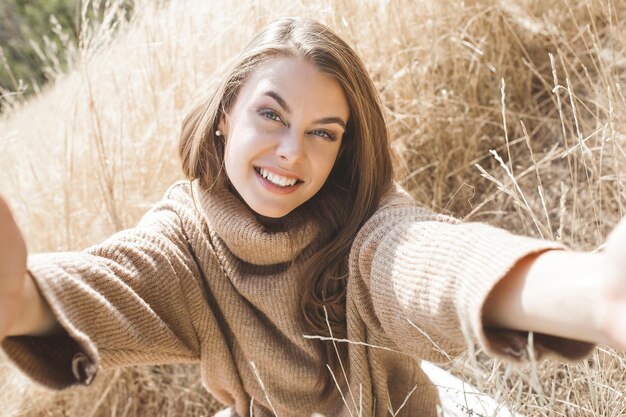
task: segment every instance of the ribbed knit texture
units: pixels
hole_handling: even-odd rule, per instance
[[[138,225],[82,252],[30,255],[27,267],[64,330],[52,337],[10,337],[1,344],[9,357],[34,380],[56,389],[91,381],[100,367],[181,362],[199,362],[205,387],[220,401],[233,407],[238,416],[248,416],[251,404],[256,417],[273,416],[265,394],[280,417],[310,416],[314,411],[329,416],[364,416],[385,416],[399,408],[408,393],[417,387],[398,416],[436,416],[437,392],[418,366],[420,358],[440,363],[466,349],[467,343],[478,343],[487,353],[511,360],[527,360],[527,333],[483,329],[480,312],[491,289],[524,256],[550,249],[561,249],[560,244],[516,236],[485,224],[465,223],[416,207],[409,195],[398,189],[390,190],[380,208],[358,233],[350,252],[347,294],[347,330],[349,345],[347,384],[341,373],[337,375],[347,406],[338,393],[321,403],[315,390],[316,364],[322,361],[314,342],[302,336],[308,334],[298,305],[303,288],[299,275],[305,260],[320,248],[319,226],[310,221],[290,219],[290,229],[272,233],[259,224],[251,211],[228,190],[215,194],[200,189],[197,182],[179,182],[170,188],[163,199],[142,218]],[[592,344],[535,334],[535,355],[539,358],[550,352],[564,360],[579,360],[591,352]],[[252,362],[258,371],[267,391],[261,389]]]

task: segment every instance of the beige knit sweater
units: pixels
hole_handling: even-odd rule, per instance
[[[318,226],[303,220],[288,232],[267,232],[238,198],[226,191],[213,195],[199,188],[198,183],[180,182],[170,188],[163,199],[142,218],[137,227],[117,233],[101,244],[79,253],[42,254],[30,256],[27,267],[66,333],[45,338],[11,337],[1,345],[11,359],[32,378],[56,390],[76,384],[89,384],[102,367],[197,361],[201,366],[203,382],[208,391],[242,417],[253,411],[256,417],[272,416],[271,406],[279,417],[310,416],[314,411],[329,416],[385,416],[398,409],[409,392],[416,388],[398,416],[436,416],[437,392],[418,366],[420,358],[439,363],[467,348],[464,334],[491,354],[519,361],[527,358],[526,335],[520,332],[487,330],[481,324],[481,309],[491,289],[520,258],[534,252],[561,247],[555,243],[516,236],[484,224],[463,224],[454,219],[416,207],[410,196],[398,189],[391,189],[380,208],[358,233],[350,252],[347,297],[347,334],[350,341],[348,378],[336,374],[346,403],[338,393],[321,403],[315,389],[315,364],[321,360],[299,314],[301,264],[319,247]],[[535,334],[536,356],[553,353],[562,359],[578,360],[594,348],[590,344]],[[255,375],[255,366],[265,386],[265,393]]]

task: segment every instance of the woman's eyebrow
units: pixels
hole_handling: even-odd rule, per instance
[[[343,119],[342,119],[338,117],[327,117],[325,118],[319,119],[314,122],[314,124],[330,124],[335,123],[339,124],[345,131],[346,125],[346,124]]]
[[[267,96],[275,100],[287,113],[291,112],[289,107],[286,102],[276,91],[269,90],[262,93],[262,95]],[[319,119],[314,122],[314,124],[328,124],[337,123],[345,130],[346,126],[346,122],[342,118],[338,117],[324,117],[326,118]]]
[[[277,93],[273,91],[270,90],[265,92],[261,95],[267,96],[273,99],[288,113],[290,113],[290,109],[285,100]]]

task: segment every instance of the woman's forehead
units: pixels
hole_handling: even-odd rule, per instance
[[[293,57],[278,57],[269,60],[260,65],[250,76],[242,89],[241,94],[251,100],[266,96],[271,98],[276,94],[283,100],[289,108],[316,106],[322,106],[327,110],[347,119],[349,115],[348,103],[342,88],[338,81],[328,74],[321,71],[313,64],[308,61]]]

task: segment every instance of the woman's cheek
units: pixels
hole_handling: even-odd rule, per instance
[[[262,139],[272,135],[275,135],[277,131],[277,127],[266,121],[262,120],[257,120],[252,123],[250,123],[248,129],[246,129],[246,134],[248,138],[254,138],[255,140]]]

